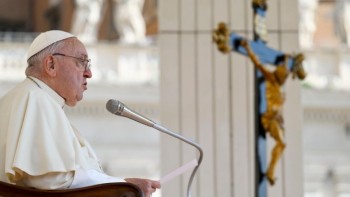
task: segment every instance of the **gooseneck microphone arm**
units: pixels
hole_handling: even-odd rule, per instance
[[[188,139],[187,139],[180,135],[171,131],[168,129],[158,124],[154,124],[153,128],[154,128],[160,131],[176,138],[181,140],[186,143],[193,146],[199,151],[198,164],[193,170],[191,175],[189,181],[187,189],[187,196],[190,197],[190,190],[195,174],[197,171],[202,161],[203,157],[203,151],[201,147],[196,143]]]
[[[198,164],[193,170],[191,175],[189,181],[187,189],[187,196],[190,197],[190,190],[195,174],[197,171],[203,159],[203,152],[202,148],[198,144],[193,141],[186,138],[162,126],[147,118],[142,116],[139,114],[128,108],[122,103],[116,100],[112,99],[111,99],[106,103],[106,107],[108,111],[116,115],[117,115],[129,118],[140,123],[158,130],[162,132],[178,139],[194,147],[199,151]]]

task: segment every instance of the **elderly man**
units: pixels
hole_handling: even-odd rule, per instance
[[[29,49],[27,59],[28,65],[26,73],[27,78],[4,96],[0,101],[0,180],[28,187],[43,189],[52,189],[75,188],[110,182],[128,182],[138,185],[144,192],[146,196],[150,196],[161,184],[157,181],[135,178],[123,179],[109,176],[104,173],[93,151],[88,143],[70,123],[63,110],[64,105],[73,106],[83,98],[83,93],[87,88],[87,79],[92,77],[87,51],[83,44],[72,34],[57,30],[53,30],[41,34],[34,40]]]

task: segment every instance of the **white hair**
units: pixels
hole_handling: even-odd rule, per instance
[[[25,73],[28,77],[29,74],[35,74],[33,73],[41,70],[40,64],[41,66],[42,62],[47,55],[50,55],[58,51],[63,48],[65,39],[54,43],[50,45],[41,51],[31,57],[27,60],[27,67]]]

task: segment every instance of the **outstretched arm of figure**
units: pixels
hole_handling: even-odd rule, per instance
[[[271,73],[260,63],[258,58],[254,53],[249,45],[249,44],[246,40],[242,40],[241,42],[241,46],[245,48],[247,53],[249,57],[253,63],[257,68],[258,69],[262,72],[265,77],[266,78],[271,81],[273,80],[273,77]]]

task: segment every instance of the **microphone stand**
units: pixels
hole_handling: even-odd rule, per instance
[[[171,136],[176,138],[192,146],[193,146],[199,151],[198,164],[193,170],[193,171],[190,177],[187,189],[187,197],[190,197],[190,190],[192,182],[197,171],[202,161],[203,157],[203,151],[201,147],[196,143],[164,127],[145,117],[144,117],[125,106],[123,103],[112,99],[107,102],[106,106],[107,110],[114,114],[129,118],[147,126],[151,127]]]
[[[196,143],[188,139],[187,139],[180,135],[174,132],[173,132],[166,128],[158,124],[154,123],[154,124],[152,127],[164,133],[174,137],[188,144],[193,146],[198,150],[200,154],[198,158],[198,165],[194,168],[192,173],[190,177],[187,189],[187,197],[190,197],[190,190],[192,182],[197,171],[202,161],[203,157],[203,151],[201,147]]]

